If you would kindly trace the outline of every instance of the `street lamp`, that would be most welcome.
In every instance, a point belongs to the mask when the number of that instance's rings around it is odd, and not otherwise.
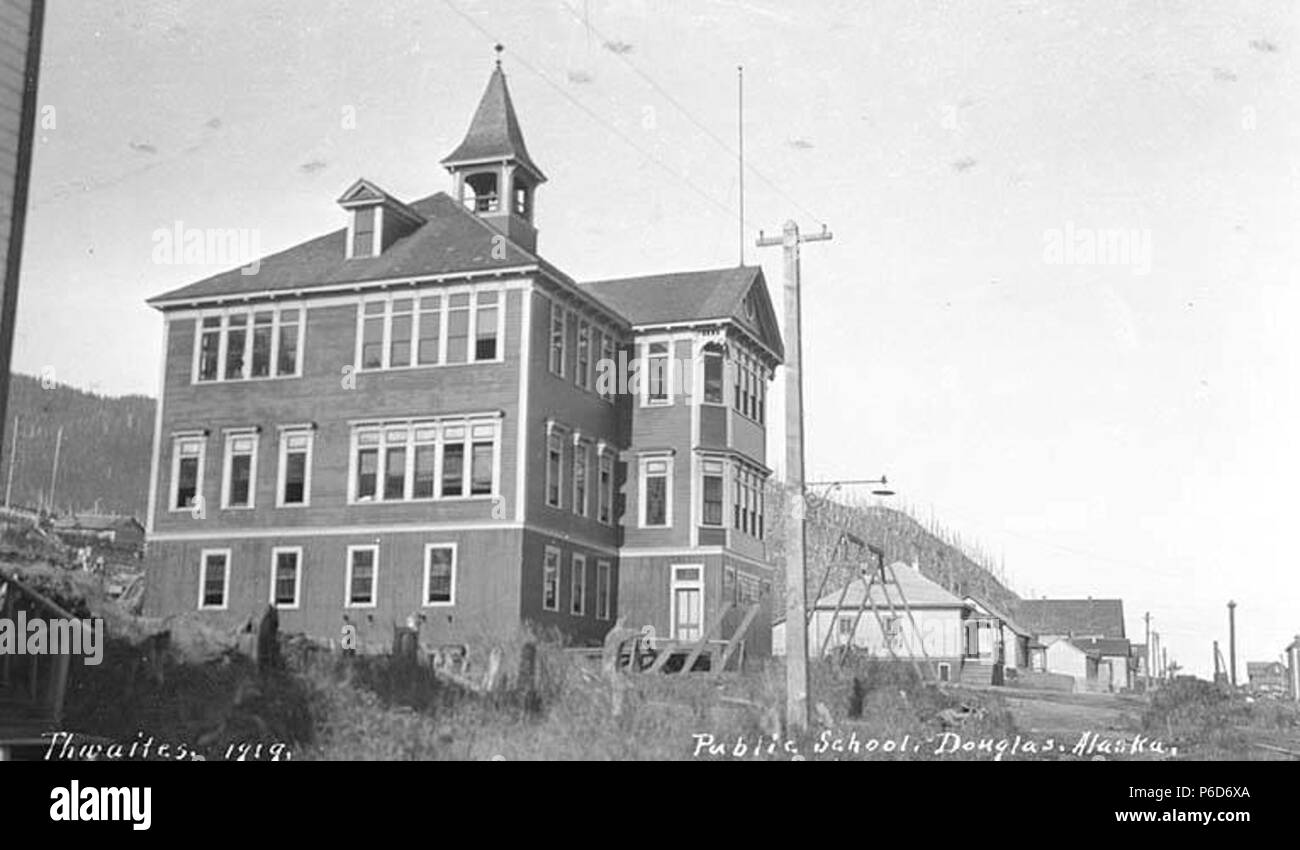
[[[886,497],[896,495],[896,492],[888,487],[889,483],[886,476],[882,475],[879,479],[858,479],[811,482],[806,486],[822,486],[829,487],[832,492],[845,486],[866,485],[876,485],[876,489],[871,490],[872,495]]]

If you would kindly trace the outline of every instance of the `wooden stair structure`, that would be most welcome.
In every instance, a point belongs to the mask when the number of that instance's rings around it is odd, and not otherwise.
[[[48,734],[60,728],[72,655],[67,651],[54,655],[0,654],[0,760],[6,760],[13,748],[49,744]],[[27,617],[80,621],[77,617],[19,580],[10,568],[0,564],[0,617],[15,624],[19,612],[26,612]]]

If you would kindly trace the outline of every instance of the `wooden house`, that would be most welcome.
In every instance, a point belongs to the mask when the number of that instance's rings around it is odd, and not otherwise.
[[[352,633],[364,647],[386,645],[396,624],[417,623],[424,643],[474,642],[510,633],[524,623],[582,645],[599,642],[618,617],[663,641],[728,637],[745,624],[750,652],[766,652],[772,571],[764,544],[771,518],[765,514],[767,387],[784,351],[761,268],[740,267],[578,283],[537,252],[538,193],[547,179],[528,151],[499,60],[463,141],[443,162],[453,187],[409,203],[360,178],[338,197],[340,228],[259,261],[155,297],[165,338],[147,523],[150,557],[147,611],[158,614],[197,610],[214,620],[236,623],[275,604],[281,628],[331,640]]]

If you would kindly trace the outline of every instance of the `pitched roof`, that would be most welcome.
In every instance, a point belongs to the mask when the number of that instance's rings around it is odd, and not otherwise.
[[[1107,638],[1073,638],[1070,643],[1085,651],[1103,656],[1121,656],[1128,657],[1130,653],[1130,644],[1127,639]]]
[[[739,318],[782,359],[785,353],[767,295],[761,266],[738,266],[700,271],[671,273],[587,282],[580,284],[603,302],[623,315],[634,325],[670,324],[675,322]],[[744,319],[744,300],[752,291],[762,292],[761,304],[754,319]]]
[[[1271,662],[1247,662],[1247,670],[1248,678],[1252,678],[1260,676],[1274,676],[1282,674],[1286,672],[1286,667],[1279,662],[1273,661]]]
[[[528,154],[502,69],[498,63],[492,74],[464,139],[454,151],[442,160],[442,165],[453,165],[488,160],[514,159],[533,172],[540,181],[547,179]]]
[[[1109,638],[1125,638],[1122,599],[1085,599],[1081,600],[1023,600],[1018,604],[1014,613],[1019,623],[1037,635],[1098,635]]]
[[[991,604],[977,597],[968,594],[965,598],[975,606],[984,610],[990,615],[1005,624],[1016,634],[1022,636],[1032,636],[1031,632],[1023,627],[1015,620]]]
[[[374,257],[346,258],[345,245],[348,231],[344,228],[262,258],[256,274],[244,275],[238,267],[149,299],[149,303],[243,295],[265,292],[295,291],[356,282],[474,272],[536,264],[539,258],[508,240],[501,244],[498,232],[442,191],[408,206],[425,219],[423,224]]]
[[[947,608],[960,609],[969,607],[966,602],[924,576],[912,566],[901,562],[892,565],[890,577],[897,579],[883,586],[878,580],[871,582],[871,604],[886,610],[892,605],[895,609],[902,610],[902,602],[905,597],[909,607]],[[864,601],[864,581],[855,579],[840,603],[842,588],[833,591],[815,602],[816,609],[835,609],[838,602],[842,608],[857,609]],[[874,566],[863,564],[863,569],[870,569]]]

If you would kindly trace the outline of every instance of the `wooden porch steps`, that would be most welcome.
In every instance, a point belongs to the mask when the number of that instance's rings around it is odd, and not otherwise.
[[[962,665],[959,681],[963,684],[988,686],[993,684],[994,670],[993,665],[970,660],[965,660]]]

